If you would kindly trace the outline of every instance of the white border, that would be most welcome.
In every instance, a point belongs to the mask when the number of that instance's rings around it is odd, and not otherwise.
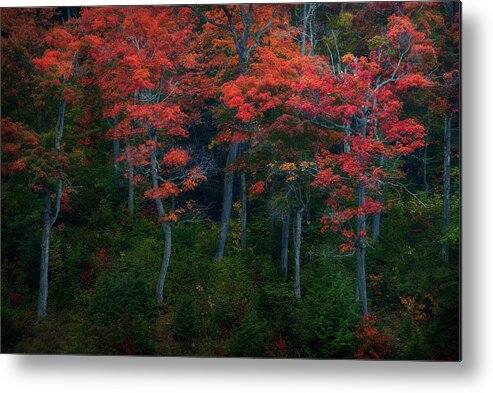
[[[70,356],[38,356],[0,355],[0,386],[4,392],[99,392],[227,392],[331,392],[448,392],[493,392],[493,345],[493,313],[492,298],[493,260],[491,256],[492,237],[493,175],[493,111],[492,104],[493,86],[492,82],[493,68],[492,44],[493,36],[493,1],[463,0],[463,138],[462,152],[463,166],[463,304],[463,363],[399,362],[260,360],[176,358],[141,358]],[[0,0],[0,6],[75,5],[103,5],[132,3],[121,1],[49,1],[41,2]],[[146,0],[139,3],[146,4],[185,3],[181,1]],[[209,3],[188,0],[186,3]]]

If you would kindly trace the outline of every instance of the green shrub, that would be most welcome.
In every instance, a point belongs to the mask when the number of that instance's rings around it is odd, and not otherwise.
[[[358,318],[355,297],[355,288],[353,282],[348,277],[348,273],[342,265],[333,260],[324,260],[318,267],[308,273],[310,284],[306,288],[302,306],[303,324],[303,347],[305,354],[309,357],[336,358],[349,358],[353,356],[355,343],[354,328]]]
[[[176,312],[172,327],[173,335],[176,341],[185,342],[197,336],[199,317],[197,307],[193,298],[185,296],[180,303]]]
[[[153,318],[155,310],[155,305],[152,288],[141,270],[134,268],[126,270],[121,269],[101,276],[98,280],[96,287],[96,294],[89,308],[89,316],[93,322],[104,325],[114,322],[125,316],[132,318],[130,319],[142,318],[149,320]]]
[[[263,356],[266,342],[266,324],[260,320],[255,312],[251,310],[245,317],[239,330],[235,335],[232,340],[229,351],[229,356],[238,357],[259,357]]]
[[[214,315],[215,321],[220,328],[226,328],[232,330],[235,326],[236,319],[236,315],[230,303],[225,301],[221,301],[216,305]]]

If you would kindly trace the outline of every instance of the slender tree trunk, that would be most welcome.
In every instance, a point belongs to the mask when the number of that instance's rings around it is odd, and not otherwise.
[[[302,218],[303,208],[296,210],[296,214],[295,219],[296,220],[295,227],[295,278],[294,287],[295,295],[296,299],[301,299],[300,261],[301,240]]]
[[[39,318],[46,316],[48,292],[49,251],[51,238],[51,228],[56,221],[60,210],[63,187],[63,183],[61,175],[59,175],[57,189],[55,199],[55,211],[52,217],[51,212],[51,198],[49,190],[46,185],[43,190],[44,206],[42,232],[41,257],[40,266],[40,275],[38,301],[38,309],[37,314]],[[64,119],[66,104],[62,99],[59,104],[57,122],[55,128],[55,148],[59,154],[61,151],[61,145],[64,129]]]
[[[232,204],[233,196],[233,192],[234,170],[230,169],[230,165],[234,162],[237,156],[238,148],[238,143],[236,143],[229,149],[225,172],[224,183],[223,205],[222,209],[220,231],[219,233],[218,246],[216,253],[216,261],[222,261],[224,257],[224,252],[229,228]]]
[[[364,214],[360,214],[357,219],[358,240],[357,245],[357,278],[358,292],[360,307],[360,311],[363,316],[368,314],[365,267],[366,239],[366,235],[362,234],[366,232],[366,218]],[[360,181],[358,189],[358,207],[365,205],[365,188],[363,182]]]
[[[62,151],[61,150],[61,141],[63,136],[64,126],[64,118],[66,106],[65,100],[61,100],[59,104],[57,121],[55,131],[55,147],[58,152]]]
[[[372,238],[374,241],[378,241],[380,237],[381,219],[381,214],[382,214],[381,210],[379,211],[373,215],[372,222]],[[383,185],[379,185],[375,199],[377,203],[381,204],[383,200],[383,195],[384,189]],[[385,162],[385,160],[384,156],[380,156],[380,166],[383,167]]]
[[[171,224],[162,220],[161,225],[163,232],[164,248],[162,264],[156,287],[156,299],[158,303],[163,303],[163,293],[166,276],[170,261],[172,246],[172,237]],[[151,171],[151,181],[153,189],[157,189],[159,186],[157,174],[158,169],[157,162],[156,152],[152,149],[150,153]],[[163,217],[165,214],[164,204],[161,198],[156,198],[155,202],[159,218]],[[155,133],[150,133],[151,140],[155,143],[157,139]]]
[[[288,267],[289,245],[289,239],[290,217],[290,213],[289,211],[282,216],[282,234],[281,257],[281,265],[285,279],[288,275]]]
[[[450,177],[451,167],[451,117],[446,116],[444,120],[444,161],[443,184],[443,233],[446,234],[450,225],[450,195],[451,181]],[[443,258],[445,262],[449,262],[449,245],[448,242],[443,244],[442,249]]]
[[[125,142],[125,149],[126,159],[128,170],[128,212],[129,216],[133,216],[134,212],[135,200],[135,188],[133,183],[134,179],[134,168],[131,154],[131,150],[130,141],[127,139]]]
[[[316,24],[314,23],[315,19],[315,11],[318,6],[319,5],[315,3],[311,3],[309,6],[310,12],[309,24],[310,36],[310,47],[309,56],[313,56],[315,54],[316,40]]]
[[[44,194],[44,205],[43,220],[42,233],[41,256],[40,271],[39,286],[38,309],[37,314],[38,318],[46,316],[48,289],[48,278],[49,256],[50,248],[51,226],[51,203],[49,191],[46,187],[43,192]]]
[[[112,143],[113,147],[113,166],[116,174],[118,174],[120,169],[119,161],[118,161],[120,154],[120,141],[117,139],[113,139]]]
[[[270,236],[270,246],[271,244],[270,250],[270,254],[272,259],[276,258],[277,254],[277,250],[278,251],[276,247],[275,242],[277,238],[277,230],[276,215],[274,211],[270,211],[269,216],[271,225]]]
[[[172,228],[170,222],[162,222],[161,224],[163,232],[164,240],[164,249],[163,260],[158,280],[156,287],[156,298],[158,303],[162,303],[163,299],[164,285],[170,261],[172,246]]]
[[[425,193],[428,194],[429,192],[428,173],[428,166],[427,168],[428,160],[428,132],[426,132],[425,135],[425,142],[423,156],[423,182]]]
[[[303,22],[301,41],[301,55],[305,57],[306,51],[306,41],[308,22],[308,9],[309,5],[305,3],[304,5],[303,3],[303,13],[302,24]]]
[[[241,173],[240,177],[241,187],[240,185],[241,201],[242,212],[241,215],[241,247],[242,251],[246,251],[247,233],[246,234],[247,222],[247,201],[246,178],[246,173]]]
[[[381,219],[381,210],[373,215],[372,222],[372,238],[374,241],[378,241],[380,237]],[[381,204],[383,199],[381,193],[377,193],[375,200],[376,202]]]
[[[362,316],[366,316],[368,312],[366,284],[366,262],[365,258],[366,250],[366,217],[364,213],[357,216],[357,231],[358,235],[357,248],[357,282],[359,298],[360,312]],[[360,180],[358,187],[358,208],[361,208],[366,202],[366,191],[364,182]],[[365,115],[360,119],[361,129],[361,136],[366,137],[367,124],[368,120],[366,116],[366,108],[364,109]]]

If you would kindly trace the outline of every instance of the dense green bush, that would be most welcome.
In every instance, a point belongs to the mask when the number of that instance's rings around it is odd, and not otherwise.
[[[260,320],[255,312],[253,311],[246,314],[240,328],[233,338],[229,350],[229,356],[238,357],[261,357],[264,353],[266,341],[266,324]]]
[[[95,297],[89,307],[89,315],[92,321],[98,324],[105,325],[110,324],[126,316],[132,319],[139,318],[143,318],[146,320],[151,320],[155,313],[155,304],[152,289],[141,270],[136,268],[125,270],[121,269],[114,272],[102,275],[98,280]]]
[[[181,301],[177,309],[172,326],[173,336],[176,340],[185,343],[197,336],[198,330],[199,317],[197,307],[194,299],[189,296],[185,296]]]
[[[310,357],[335,358],[349,358],[353,356],[355,343],[354,328],[359,318],[358,317],[355,299],[355,285],[349,271],[339,262],[335,260],[322,260],[320,264],[303,275],[310,284],[306,286],[302,308],[303,322],[303,349],[306,355]]]

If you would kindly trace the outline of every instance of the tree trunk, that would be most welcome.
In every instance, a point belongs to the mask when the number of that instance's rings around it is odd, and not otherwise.
[[[381,220],[381,210],[380,210],[372,216],[372,238],[374,241],[378,241],[380,236]],[[383,196],[384,188],[382,184],[378,186],[375,201],[381,205],[383,200]],[[383,167],[385,163],[385,157],[381,155],[379,162],[380,167],[384,168]]]
[[[57,121],[55,131],[55,147],[58,152],[62,151],[61,150],[61,141],[63,136],[64,126],[64,116],[65,112],[66,104],[64,100],[61,100],[59,104]]]
[[[238,143],[236,143],[229,149],[225,172],[224,183],[223,205],[222,207],[221,222],[218,243],[218,247],[216,253],[216,261],[222,261],[224,257],[224,252],[229,228],[232,204],[233,196],[233,192],[234,170],[230,169],[230,165],[234,162],[237,156],[238,148]]]
[[[125,142],[125,149],[126,159],[128,170],[128,213],[130,217],[134,215],[135,197],[135,188],[133,183],[134,179],[134,169],[132,160],[131,151],[130,141],[127,139]]]
[[[51,204],[50,195],[48,189],[45,187],[43,191],[44,195],[44,210],[43,215],[42,238],[41,252],[40,273],[39,286],[38,307],[37,314],[38,318],[46,316],[48,289],[48,278],[49,256],[50,248],[51,226]]]
[[[306,51],[306,41],[308,22],[308,9],[309,5],[305,3],[304,5],[303,3],[303,16],[302,20],[303,26],[302,25],[301,45],[301,55],[305,57]]]
[[[423,155],[423,182],[425,193],[428,194],[429,192],[428,173],[427,163],[428,165],[428,132],[426,132],[425,135],[425,143]]]
[[[171,224],[165,221],[161,221],[161,226],[163,231],[164,247],[163,260],[156,288],[156,299],[158,303],[163,303],[163,290],[167,272],[170,261],[172,245],[172,239]],[[157,162],[156,152],[152,149],[150,153],[151,171],[151,181],[153,189],[157,189],[159,186],[157,174],[158,167]],[[163,217],[165,214],[164,204],[161,198],[156,198],[155,202],[159,218]],[[151,141],[156,142],[157,140],[155,133],[150,133]]]
[[[295,271],[295,278],[294,287],[295,295],[296,299],[301,299],[301,294],[300,271],[300,258],[301,240],[302,218],[302,213],[304,209],[303,208],[296,210],[296,214],[295,219],[296,219],[295,228]]]
[[[241,173],[240,177],[241,187],[240,185],[241,201],[241,206],[242,210],[241,217],[241,247],[242,251],[246,251],[246,246],[247,236],[246,232],[247,224],[247,198],[246,181],[246,177],[245,173]]]
[[[119,161],[118,161],[120,154],[120,142],[118,139],[114,139],[112,142],[113,148],[113,166],[115,170],[115,173],[118,174],[120,169],[119,166]]]
[[[373,215],[372,222],[372,238],[374,241],[378,241],[380,237],[381,219],[381,210]],[[382,195],[383,194],[379,193],[376,196],[375,201],[380,204],[382,203]]]
[[[366,235],[363,234],[366,232],[366,218],[364,214],[358,215],[357,222],[358,241],[357,242],[357,280],[360,309],[361,314],[364,316],[368,314],[366,283],[365,263],[366,241]],[[358,207],[365,205],[365,188],[363,182],[360,181],[358,189]]]
[[[315,54],[316,40],[315,36],[316,32],[316,30],[315,32],[316,26],[314,22],[315,20],[315,12],[317,8],[319,5],[316,3],[310,3],[309,7],[310,13],[309,23],[310,37],[310,47],[309,56],[313,56]]]
[[[170,261],[172,245],[172,230],[170,222],[162,222],[161,224],[163,232],[164,240],[164,249],[163,260],[158,280],[156,287],[156,298],[159,304],[163,302],[163,297],[164,285]]]
[[[289,245],[289,237],[290,217],[290,213],[289,211],[282,216],[282,235],[281,258],[281,265],[283,273],[286,279],[288,275],[288,267]]]
[[[60,209],[63,190],[63,182],[60,174],[57,183],[57,189],[55,199],[55,211],[52,217],[51,212],[51,198],[49,190],[46,185],[43,190],[44,206],[42,232],[41,256],[40,267],[40,276],[38,300],[38,310],[37,314],[39,318],[46,316],[48,291],[49,250],[51,237],[51,229],[58,217]],[[55,148],[59,154],[61,151],[61,145],[64,129],[64,119],[66,104],[62,99],[59,104],[57,122],[55,128]]]
[[[451,117],[446,116],[444,120],[444,161],[443,184],[443,231],[444,235],[448,232],[450,224],[450,195],[451,181],[450,177],[451,167]],[[442,247],[442,253],[445,262],[449,262],[449,245],[447,241]]]

